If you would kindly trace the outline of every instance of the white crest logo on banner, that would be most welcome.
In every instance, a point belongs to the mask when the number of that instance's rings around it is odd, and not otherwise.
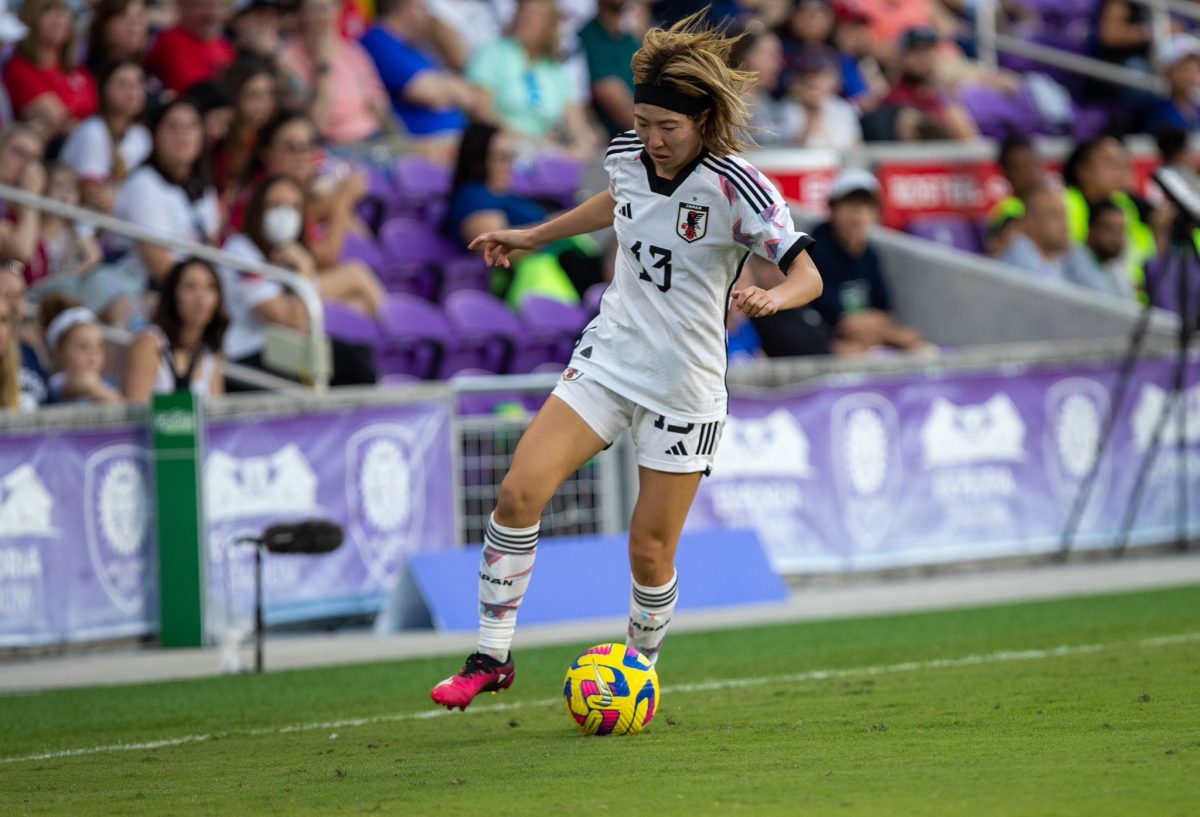
[[[136,613],[145,600],[150,525],[148,486],[146,475],[147,457],[145,450],[131,444],[118,444],[104,447],[91,454],[84,464],[84,511],[87,543],[93,567],[108,598],[123,612]]]
[[[413,486],[423,483],[420,440],[426,437],[426,424],[414,428],[396,423],[381,422],[365,426],[352,435],[346,442],[346,489],[349,508],[347,533],[357,548],[372,577],[385,587],[391,587],[397,579],[404,556],[417,550],[420,544],[413,536],[422,526],[424,507],[413,500]]]
[[[1149,448],[1155,426],[1170,392],[1148,382],[1141,389],[1131,420],[1133,437],[1138,450],[1143,453]],[[1186,423],[1186,444],[1193,445],[1200,442],[1200,383],[1187,389],[1184,393],[1184,405],[1187,412]],[[1179,442],[1182,432],[1180,422],[1181,415],[1178,403],[1171,412],[1160,438],[1160,444],[1165,447],[1175,445]]]
[[[720,479],[751,476],[765,476],[776,475],[809,478],[814,474],[810,459],[810,442],[802,427],[791,413],[781,407],[763,418],[747,419],[728,416],[713,466],[713,479]]]
[[[942,397],[935,399],[921,432],[924,464],[927,468],[970,464],[984,462],[1022,462],[1026,456],[1024,446],[1026,427],[1015,404],[1007,394],[998,393],[982,404],[957,405]]]
[[[206,510],[211,521],[274,515],[282,515],[292,519],[319,512],[320,508],[317,502],[318,479],[310,464],[296,444],[290,443],[271,455],[237,458],[220,451],[214,451],[208,456],[204,471],[206,498]]]
[[[1082,481],[1093,467],[1110,400],[1108,392],[1104,385],[1090,378],[1070,377],[1053,383],[1046,391],[1045,426],[1043,444],[1048,473],[1055,488],[1065,515]],[[1085,518],[1092,518],[1102,509],[1111,470],[1111,461],[1102,461]]]
[[[875,548],[882,542],[892,523],[902,483],[899,418],[892,403],[880,394],[859,393],[845,396],[836,401],[831,410],[831,440],[833,449],[834,475],[842,501],[843,524],[852,537],[863,547]]]
[[[52,525],[54,505],[52,496],[31,464],[25,463],[0,478],[0,538],[27,536],[38,536],[53,537],[60,532]]]

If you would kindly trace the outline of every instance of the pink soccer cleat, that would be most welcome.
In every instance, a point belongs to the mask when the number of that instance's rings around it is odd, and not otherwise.
[[[431,691],[431,700],[450,709],[458,708],[464,711],[477,695],[483,692],[497,692],[512,686],[515,674],[515,667],[510,653],[507,662],[501,663],[487,654],[473,653],[467,659],[463,668],[456,674],[438,683]]]

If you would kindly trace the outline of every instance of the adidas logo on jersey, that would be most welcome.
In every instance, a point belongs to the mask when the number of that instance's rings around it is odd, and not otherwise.
[[[631,203],[627,202],[621,205],[618,210],[619,214],[625,218],[632,219],[632,208]]]
[[[682,441],[672,446],[672,447],[664,452],[669,455],[684,456],[688,456],[688,452]]]

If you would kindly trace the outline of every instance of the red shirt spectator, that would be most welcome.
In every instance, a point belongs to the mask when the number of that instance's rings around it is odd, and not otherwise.
[[[148,71],[158,77],[167,89],[181,93],[197,83],[215,78],[234,61],[236,54],[231,44],[223,37],[205,40],[181,25],[165,31],[159,36],[147,54],[145,62]]]
[[[913,84],[901,78],[893,87],[883,101],[883,105],[914,108],[929,116],[940,119],[944,114],[949,103],[947,95],[929,85]]]
[[[78,68],[66,73],[58,63],[43,69],[17,52],[8,62],[3,71],[3,81],[8,90],[15,114],[21,118],[26,107],[36,99],[48,93],[55,95],[62,101],[71,119],[79,120],[94,114],[98,107],[98,98],[94,79],[86,69]]]

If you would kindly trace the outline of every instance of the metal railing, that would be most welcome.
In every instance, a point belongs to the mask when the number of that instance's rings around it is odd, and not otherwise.
[[[326,390],[329,382],[329,355],[322,349],[326,344],[323,307],[315,287],[300,275],[277,265],[243,258],[212,247],[145,227],[91,210],[64,203],[5,184],[0,184],[0,201],[31,208],[72,221],[90,224],[101,230],[137,241],[158,245],[191,256],[199,258],[217,266],[257,274],[281,284],[300,298],[308,317],[307,339],[311,366],[307,374],[313,388],[320,392]]]
[[[997,22],[1000,0],[982,0],[976,23],[977,48],[980,61],[993,68],[998,67],[998,57],[1001,52],[1030,59],[1046,65],[1130,88],[1161,94],[1167,89],[1162,77],[1144,73],[1087,56],[1083,56],[1044,45],[1030,42],[998,31]],[[1159,53],[1170,37],[1170,16],[1175,15],[1200,21],[1200,5],[1182,0],[1130,0],[1152,8],[1152,23],[1154,35],[1154,52]]]

